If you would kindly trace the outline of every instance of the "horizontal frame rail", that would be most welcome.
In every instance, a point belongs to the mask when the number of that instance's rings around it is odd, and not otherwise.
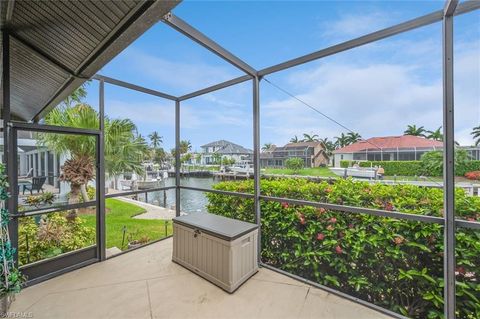
[[[458,227],[465,228],[479,230],[480,230],[480,222],[473,222],[465,220],[457,219],[455,219],[455,222],[457,229]]]
[[[290,273],[267,264],[260,262],[260,266],[273,271],[294,279],[322,290],[326,291],[335,295],[354,302],[387,315],[394,318],[403,319],[408,319],[408,318],[384,308],[381,307],[374,304],[347,294],[329,287],[319,284],[299,276]]]
[[[370,43],[418,28],[438,22],[442,21],[444,13],[442,9],[434,12],[396,25],[350,40],[326,48],[276,65],[259,70],[257,75],[263,76],[294,67],[303,64],[344,51]],[[471,0],[466,2],[459,4],[455,12],[455,15],[466,13],[480,8],[480,1]]]
[[[47,214],[56,212],[76,209],[83,208],[92,207],[97,205],[97,200],[92,200],[94,201],[90,201],[81,203],[71,204],[60,206],[46,207],[44,208],[40,207],[33,209],[25,211],[13,215],[11,216],[15,218],[22,217],[26,217],[38,215],[43,214]]]
[[[178,100],[181,101],[187,100],[195,97],[199,96],[229,87],[238,84],[245,82],[252,79],[253,77],[249,75],[244,75],[215,85],[196,91],[179,97]]]
[[[253,198],[255,197],[254,194],[242,193],[226,191],[221,190],[209,189],[199,188],[195,187],[183,186],[179,186],[180,189],[190,190],[202,192],[207,192],[225,195],[232,196],[234,196],[246,198]]]
[[[407,220],[439,224],[444,225],[444,219],[440,217],[420,215],[381,210],[366,208],[333,204],[326,203],[292,199],[275,197],[259,195],[260,199],[267,200],[267,201],[284,202],[296,205],[312,206],[315,207],[328,209],[346,213],[365,214],[375,216],[384,217]]]
[[[147,88],[134,84],[119,80],[109,77],[97,74],[92,77],[92,79],[99,81],[103,81],[107,83],[121,87],[127,88],[135,91],[159,97],[170,100],[175,101],[177,100],[177,97],[173,96],[172,95],[155,90]]]
[[[14,129],[25,131],[45,132],[50,133],[68,134],[79,135],[83,135],[100,136],[100,130],[96,130],[80,128],[70,127],[66,127],[50,125],[46,125],[33,123],[28,123],[12,121],[10,123]]]
[[[141,194],[152,192],[159,191],[167,190],[176,189],[176,186],[168,186],[166,187],[154,188],[142,190],[131,191],[118,193],[111,194],[107,194],[106,193],[105,198],[114,198],[119,197],[132,195]]]

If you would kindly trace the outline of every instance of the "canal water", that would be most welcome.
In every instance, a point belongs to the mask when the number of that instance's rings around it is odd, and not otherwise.
[[[181,205],[181,211],[186,213],[199,212],[206,212],[206,206],[208,202],[204,192],[188,190],[183,190],[182,188],[180,197]],[[149,192],[147,198],[147,202],[151,204],[168,208],[172,208],[175,204],[175,189],[165,191]],[[214,184],[218,182],[211,177],[200,178],[198,177],[181,178],[181,185],[186,186],[200,188],[211,189]],[[175,178],[170,177],[162,181],[162,187],[175,186]],[[138,200],[145,201],[145,194],[139,194]]]

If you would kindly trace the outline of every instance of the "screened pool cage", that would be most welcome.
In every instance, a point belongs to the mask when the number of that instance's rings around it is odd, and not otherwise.
[[[364,214],[432,224],[442,225],[444,229],[444,312],[446,318],[455,318],[455,292],[455,236],[457,227],[480,230],[480,223],[456,219],[454,197],[455,186],[454,173],[454,88],[453,23],[456,16],[480,9],[480,2],[476,1],[463,2],[448,0],[443,9],[309,54],[275,65],[263,69],[257,70],[170,12],[162,18],[162,22],[183,34],[242,71],[245,75],[181,96],[176,96],[98,74],[90,78],[99,82],[99,106],[100,124],[98,129],[92,130],[44,125],[39,123],[43,114],[38,114],[33,122],[21,122],[12,120],[10,106],[10,62],[12,58],[9,47],[11,36],[8,30],[3,30],[3,117],[5,125],[4,135],[5,157],[11,196],[7,205],[13,216],[11,227],[11,237],[14,246],[18,246],[18,221],[27,216],[35,216],[46,213],[40,208],[19,212],[17,207],[19,192],[17,159],[17,135],[22,131],[89,136],[95,140],[96,150],[96,200],[72,205],[49,208],[47,213],[87,207],[96,207],[96,245],[25,266],[21,269],[28,275],[32,284],[92,263],[106,260],[106,238],[105,199],[120,196],[140,194],[171,189],[175,190],[176,215],[180,216],[180,191],[186,190],[220,194],[252,199],[260,237],[262,233],[260,201],[271,201],[333,210],[346,214]],[[443,23],[443,111],[444,145],[442,150],[444,155],[444,218],[308,201],[289,198],[281,198],[262,195],[260,188],[260,84],[263,77],[396,35],[414,30],[438,22]],[[180,181],[180,138],[181,128],[180,121],[183,102],[196,97],[239,84],[245,82],[250,82],[252,86],[254,193],[249,194],[181,186]],[[118,194],[105,194],[104,135],[105,83],[106,83],[175,102],[175,186],[125,192]],[[328,287],[323,286],[261,262],[261,266],[266,267],[380,311],[394,317],[403,317],[398,314]],[[57,65],[65,71],[78,79],[78,75],[61,65]],[[38,56],[48,61],[50,57],[44,52],[37,52]],[[261,261],[261,240],[259,240],[258,254]]]

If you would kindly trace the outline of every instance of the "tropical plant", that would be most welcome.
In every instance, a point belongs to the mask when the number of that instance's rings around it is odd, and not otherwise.
[[[87,92],[86,87],[89,82],[85,82],[84,84],[79,87],[74,91],[63,101],[64,105],[71,107],[75,104],[81,103],[86,97],[87,96]]]
[[[86,247],[95,243],[95,228],[91,227],[85,225],[85,221],[76,216],[72,217],[69,212],[57,212],[41,216],[40,222],[33,217],[26,217],[21,219],[19,223],[19,241],[18,254],[19,264],[22,265],[52,257],[64,253]]]
[[[214,153],[212,156],[213,163],[218,165],[221,164],[222,156],[218,153]]]
[[[401,314],[410,318],[443,318],[443,261],[444,255],[443,226],[439,224],[415,222],[411,220],[374,216],[366,214],[346,214],[337,210],[263,200],[261,204],[262,239],[261,248],[262,261],[267,264]],[[266,179],[261,182],[261,193],[266,196],[304,200],[312,202],[403,212],[401,213],[443,217],[443,190],[438,188],[421,187],[413,185],[398,185],[374,184],[346,179],[339,179],[332,182],[312,182],[305,179]],[[480,233],[474,230],[458,227],[456,234],[456,248],[457,318],[470,319],[479,318],[480,308],[480,253]],[[211,213],[251,222],[255,220],[253,199],[209,193],[207,209]],[[457,188],[455,194],[455,215],[459,218],[472,221],[480,221],[480,197],[470,195],[463,189]],[[233,192],[254,193],[254,184],[252,180],[232,182],[222,182],[215,185],[215,189]]]
[[[26,278],[22,275],[16,266],[14,257],[16,250],[12,245],[9,235],[9,228],[8,226],[11,218],[8,209],[5,208],[9,195],[7,191],[8,184],[7,177],[5,174],[5,166],[0,163],[0,208],[1,206],[0,215],[0,256],[1,260],[0,262],[1,266],[0,277],[0,298],[4,298],[5,302],[4,305],[8,308],[12,299],[10,295],[14,293],[18,293],[21,289],[22,285]],[[9,315],[2,312],[2,316]],[[8,311],[8,309],[3,309],[4,311]]]
[[[303,142],[314,142],[319,141],[319,136],[316,134],[311,135],[306,133],[304,133],[303,136],[304,138],[300,141]]]
[[[302,169],[304,168],[304,160],[300,158],[294,157],[293,158],[289,158],[286,160],[285,161],[285,166],[286,168],[291,170],[295,173],[296,173]]]
[[[273,144],[271,143],[265,143],[262,147],[262,151],[265,151],[263,152],[270,150],[273,146]]]
[[[434,176],[441,176],[443,172],[443,153],[440,151],[431,151],[425,153],[421,156],[422,168],[425,175]],[[470,159],[467,151],[463,149],[455,149],[455,172],[463,172],[468,163]]]
[[[360,134],[355,132],[350,132],[348,133],[347,134],[347,140],[348,145],[355,143],[361,140],[362,138]]]
[[[67,134],[40,133],[38,137],[38,143],[56,152],[70,157],[63,166],[60,179],[70,183],[71,194],[68,200],[72,203],[79,203],[80,193],[87,202],[86,184],[95,177],[95,166],[96,140],[91,136]],[[105,161],[105,170],[107,174],[114,177],[123,172],[134,172],[139,174],[143,172],[142,161],[147,152],[147,146],[145,140],[136,134],[136,126],[130,119],[111,119],[105,116],[104,120],[105,126],[104,135],[105,143],[104,147]],[[99,115],[92,107],[86,104],[78,104],[73,107],[65,106],[54,109],[45,117],[45,124],[88,129],[99,129]]]
[[[196,154],[195,157],[195,161],[198,163],[200,163],[202,158],[202,155],[200,154]]]
[[[442,126],[439,127],[439,128],[433,131],[428,130],[427,132],[426,130],[427,135],[426,136],[427,138],[432,140],[443,141]]]
[[[418,127],[414,124],[412,125],[408,125],[406,130],[404,131],[404,135],[409,135],[414,136],[425,137],[425,133],[427,132],[423,126]]]
[[[328,156],[332,156],[333,152],[336,150],[336,144],[328,139],[329,138],[322,138],[324,139],[320,139],[320,141],[323,145],[325,149],[325,151]]]
[[[476,146],[480,145],[480,125],[478,126],[473,128],[471,135],[472,135],[475,142],[475,146]]]
[[[465,173],[465,175],[464,175],[467,179],[474,180],[480,180],[480,171],[472,171]]]
[[[349,137],[343,133],[340,134],[342,135],[335,137],[335,144],[338,146],[336,147],[342,148],[349,145]]]
[[[299,143],[300,141],[297,135],[296,135],[292,138],[291,138],[289,142],[292,143]]]
[[[181,141],[180,142],[180,147],[179,145],[180,150],[180,154],[184,154],[190,151],[192,148],[191,142],[188,140],[183,140]]]
[[[162,135],[161,137],[158,133],[158,132],[155,131],[148,135],[148,136],[151,142],[153,149],[157,149],[159,146],[163,141]]]

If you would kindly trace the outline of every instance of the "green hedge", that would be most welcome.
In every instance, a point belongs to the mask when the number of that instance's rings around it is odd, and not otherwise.
[[[276,267],[413,318],[443,318],[443,225],[431,224],[360,214],[348,214],[325,209],[261,200],[262,226],[262,261]],[[443,193],[441,189],[402,185],[395,186],[340,179],[333,184],[325,182],[316,183],[301,179],[281,179],[277,180],[262,180],[261,189],[264,195],[379,209],[441,217],[443,213]],[[458,228],[457,233],[457,318],[480,319],[480,232]],[[209,193],[208,212],[248,221],[254,221],[253,199]],[[469,197],[461,188],[456,190],[456,216],[472,220],[480,220],[480,197]],[[253,193],[253,180],[237,182],[225,182],[215,185],[214,189]]]
[[[463,176],[467,173],[473,171],[479,171],[480,169],[480,161],[474,160],[476,161],[468,161],[464,163],[463,163],[456,168],[456,175],[459,176]]]
[[[423,161],[356,161],[342,160],[339,165],[344,168],[352,166],[352,164],[356,162],[362,167],[367,167],[382,166],[385,171],[385,175],[391,176],[395,175],[400,176],[420,176],[424,175],[429,176],[442,176],[441,170],[429,171],[424,166]],[[467,161],[456,166],[456,176],[464,176],[466,172],[480,170],[480,161]]]
[[[418,176],[422,175],[423,166],[421,161],[361,161],[357,163],[359,163],[360,167],[367,167],[382,166],[385,171],[385,175],[391,176],[395,175],[400,176]],[[354,161],[341,161],[341,167],[347,167],[352,166]]]

